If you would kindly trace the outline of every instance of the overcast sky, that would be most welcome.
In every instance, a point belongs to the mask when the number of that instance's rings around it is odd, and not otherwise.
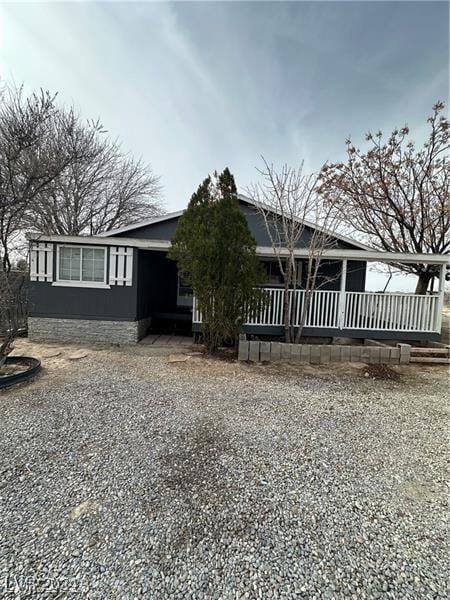
[[[42,87],[58,93],[61,102],[75,105],[87,118],[100,118],[106,128],[121,140],[126,150],[150,163],[156,173],[161,175],[167,211],[184,207],[195,188],[209,172],[229,166],[241,190],[258,177],[255,168],[262,154],[277,165],[286,162],[294,165],[304,158],[308,169],[318,169],[324,161],[344,158],[346,136],[360,142],[368,128],[388,130],[408,122],[416,139],[422,139],[432,104],[438,99],[449,99],[449,6],[447,2],[402,2],[130,3],[8,3],[0,5],[0,75],[4,79],[22,83],[30,90]]]

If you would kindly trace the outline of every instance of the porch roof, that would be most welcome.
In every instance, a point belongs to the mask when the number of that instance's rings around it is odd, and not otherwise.
[[[389,263],[412,263],[435,264],[450,264],[450,259],[448,255],[440,254],[422,254],[393,252],[365,249],[333,249],[324,249],[321,255],[324,258],[334,260],[348,260]],[[156,240],[119,237],[85,236],[50,235],[34,235],[29,236],[30,241],[53,242],[64,244],[79,244],[109,246],[126,246],[145,250],[166,251],[170,248],[171,244],[170,240]],[[276,254],[273,248],[269,246],[257,246],[256,251],[259,256],[267,258],[275,258]],[[297,248],[294,255],[299,258],[309,258],[308,248]],[[288,256],[288,249],[283,249],[279,251],[283,256]]]
[[[446,264],[450,263],[449,256],[442,254],[404,253],[398,252],[389,252],[376,250],[336,249],[326,249],[321,253],[321,257],[326,259],[339,260],[347,259],[348,260],[373,262],[394,263],[413,263],[436,264]],[[257,254],[264,257],[276,257],[273,247],[267,247],[257,246]],[[309,258],[309,253],[308,248],[299,248],[294,251],[295,256],[299,258]],[[281,249],[276,252],[286,257],[288,254],[288,250]]]

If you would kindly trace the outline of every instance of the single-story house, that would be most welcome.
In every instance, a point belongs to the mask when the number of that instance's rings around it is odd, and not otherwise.
[[[201,330],[201,318],[190,289],[179,276],[176,264],[166,256],[180,216],[180,211],[93,236],[32,235],[30,242],[29,335],[31,339],[125,343],[137,342],[159,323],[178,325],[184,322],[193,333]],[[425,340],[439,340],[447,257],[441,255],[390,253],[377,251],[339,234],[333,234],[333,242],[324,252],[319,274],[320,287],[313,292],[303,333],[307,336]],[[259,313],[250,315],[244,326],[244,332],[261,336],[281,335],[283,331],[283,284],[277,261],[262,216],[248,197],[239,196],[239,204],[257,244],[257,252],[266,269],[265,287],[269,300]],[[440,265],[439,289],[436,293],[421,295],[398,293],[374,293],[365,290],[367,265],[369,261],[391,263],[419,263]],[[315,224],[306,223],[296,253],[298,264],[297,289],[290,291],[294,323],[298,324],[303,300],[308,244]]]

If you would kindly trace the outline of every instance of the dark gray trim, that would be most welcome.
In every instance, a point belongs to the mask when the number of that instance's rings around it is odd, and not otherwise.
[[[354,339],[362,339],[369,338],[374,339],[397,340],[432,341],[439,341],[441,337],[439,333],[431,332],[409,332],[370,330],[358,330],[330,328],[317,328],[305,327],[303,330],[303,337],[346,337]],[[284,336],[284,328],[281,326],[269,326],[247,325],[242,328],[244,333],[252,335]],[[193,323],[192,332],[201,332],[201,324]]]
[[[130,322],[141,320],[136,318],[120,317],[113,317],[109,316],[105,317],[96,315],[75,314],[67,315],[63,313],[59,314],[50,314],[46,313],[30,312],[30,317],[43,318],[65,319],[74,320],[78,320],[107,321],[111,321]]]

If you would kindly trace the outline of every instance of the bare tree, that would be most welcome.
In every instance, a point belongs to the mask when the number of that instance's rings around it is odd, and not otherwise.
[[[21,273],[17,273],[13,274],[0,268],[0,370],[4,365],[8,356],[12,349],[12,344],[20,329],[24,324],[26,312],[26,298],[24,294],[24,288],[25,276]]]
[[[150,217],[161,213],[159,178],[154,175],[150,167],[124,154],[119,144],[108,137],[99,122],[85,122],[71,110],[64,113],[65,118],[71,125],[66,129],[68,140],[74,150],[80,155],[80,159],[70,164],[44,189],[37,196],[27,216],[27,224],[44,233],[75,235],[86,233],[93,235]]]
[[[444,108],[443,102],[437,102],[433,108],[433,113],[428,119],[430,133],[422,148],[418,150],[409,138],[409,128],[395,129],[385,142],[380,131],[375,134],[369,133],[365,136],[371,147],[364,153],[347,139],[347,162],[325,165],[321,173],[319,190],[326,202],[333,204],[353,230],[362,234],[367,242],[384,251],[419,253],[446,253],[450,248],[450,220],[449,201],[450,165],[448,154],[450,147],[449,120],[440,114]],[[430,281],[436,274],[433,266],[421,264],[397,264],[398,269],[418,276],[416,293],[426,293]]]
[[[336,240],[331,233],[336,228],[339,216],[327,206],[321,206],[318,201],[316,190],[318,181],[318,174],[305,174],[303,161],[297,169],[284,165],[279,172],[263,158],[263,169],[257,169],[262,177],[262,181],[251,186],[247,191],[264,220],[266,230],[284,282],[284,300],[283,313],[285,341],[299,343],[312,297],[312,291],[318,287],[319,268],[326,248],[336,244]],[[308,252],[306,283],[299,326],[296,334],[293,319],[293,315],[296,311],[289,301],[289,290],[297,289],[297,276],[298,262],[296,258],[296,251],[300,247],[306,248]],[[327,282],[322,278],[321,285]]]
[[[55,97],[44,91],[24,98],[23,88],[5,88],[0,91],[0,264],[2,269],[9,270],[11,266],[10,253],[12,243],[23,226],[24,215],[34,200],[72,161],[78,159],[70,147],[60,145],[64,123],[58,116],[58,111],[55,105]]]
[[[11,253],[24,239],[23,232],[30,229],[48,233],[76,235],[82,233],[94,234],[125,225],[160,212],[159,199],[159,180],[148,167],[123,153],[118,143],[109,138],[99,122],[84,121],[71,109],[58,107],[55,102],[56,96],[43,91],[26,96],[22,88],[4,86],[0,91],[0,266],[7,271],[11,268]]]

